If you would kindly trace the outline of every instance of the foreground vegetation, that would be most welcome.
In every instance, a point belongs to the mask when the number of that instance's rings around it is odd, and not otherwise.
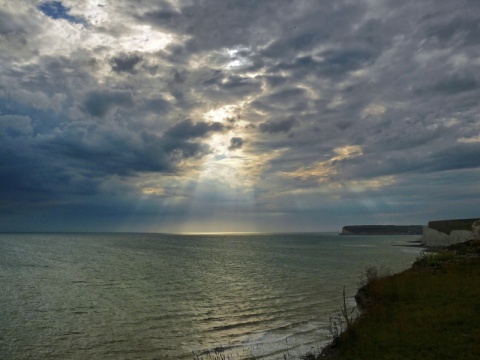
[[[396,275],[382,277],[370,269],[370,274],[367,284],[361,288],[359,300],[363,308],[361,315],[355,320],[344,325],[348,328],[337,337],[332,348],[317,359],[333,358],[339,359],[480,359],[480,240],[454,246],[437,253],[426,253],[421,255],[412,268]]]

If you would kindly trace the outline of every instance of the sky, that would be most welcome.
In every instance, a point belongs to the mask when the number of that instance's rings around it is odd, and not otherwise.
[[[480,4],[479,0],[151,0],[66,0],[60,1],[0,0],[0,231],[262,232],[339,231],[344,224],[425,224],[430,220],[480,217]]]

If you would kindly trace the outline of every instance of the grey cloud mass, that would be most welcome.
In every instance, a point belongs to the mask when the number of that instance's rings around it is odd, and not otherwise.
[[[228,149],[234,151],[232,150],[241,149],[244,143],[243,139],[239,137],[232,137],[230,140],[230,145],[228,148]]]
[[[132,74],[136,72],[135,66],[143,60],[142,56],[136,53],[130,53],[128,54],[120,54],[113,56],[110,60],[110,64],[113,71],[118,72],[126,72]]]
[[[347,223],[425,223],[432,219],[478,217],[480,161],[480,61],[480,3],[473,1],[408,1],[212,0],[145,0],[136,2],[105,0],[100,4],[94,0],[49,2],[0,0],[0,231],[218,231],[301,231],[334,230]]]
[[[284,132],[288,132],[295,125],[296,121],[294,118],[290,118],[286,119],[277,121],[270,121],[262,123],[259,126],[261,132],[273,133]]]
[[[165,136],[175,138],[185,139],[203,137],[210,132],[220,131],[224,129],[224,125],[218,122],[214,123],[199,122],[194,124],[189,118],[175,125],[170,128],[165,132]]]
[[[95,117],[104,117],[113,107],[118,106],[129,106],[133,105],[133,100],[132,93],[128,91],[122,90],[109,90],[99,91],[95,90],[88,93],[84,102],[85,112]]]

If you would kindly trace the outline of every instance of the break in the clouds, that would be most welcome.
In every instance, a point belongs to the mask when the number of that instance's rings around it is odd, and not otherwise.
[[[140,1],[16,1],[0,0],[0,231],[299,231],[336,230],[345,223],[424,223],[431,219],[478,216],[480,161],[480,29],[480,4],[475,1],[392,1],[388,0],[292,1],[188,0]]]
[[[65,5],[60,1],[45,1],[39,4],[38,9],[48,16],[54,19],[64,19],[70,22],[77,23],[84,23],[85,19],[84,21],[81,17],[75,16],[70,15],[70,8]]]

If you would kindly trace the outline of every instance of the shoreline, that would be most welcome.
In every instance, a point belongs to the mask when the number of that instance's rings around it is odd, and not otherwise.
[[[421,309],[420,298],[427,297],[429,306],[428,323],[419,322],[419,327],[423,326],[428,330],[422,335],[427,337],[426,343],[435,341],[438,333],[451,331],[450,327],[443,326],[446,316],[442,307],[436,307],[436,298],[429,299],[435,294],[441,294],[445,293],[444,297],[450,296],[450,301],[452,322],[462,325],[466,318],[463,314],[464,308],[469,306],[462,303],[466,295],[454,292],[446,293],[450,287],[455,288],[460,282],[465,286],[461,289],[477,291],[474,283],[469,283],[480,279],[480,240],[472,240],[467,242],[448,246],[439,246],[425,249],[411,267],[397,274],[376,277],[372,277],[366,284],[358,289],[355,299],[360,313],[346,329],[327,345],[315,359],[319,360],[323,359],[336,360],[362,358],[357,354],[375,353],[377,347],[382,346],[377,344],[384,340],[384,333],[375,333],[373,329],[370,334],[365,334],[365,329],[372,329],[370,323],[383,319],[380,323],[386,329],[390,329],[387,344],[391,347],[397,347],[400,343],[403,347],[412,348],[404,352],[414,351],[418,346],[418,337],[399,336],[396,340],[394,330],[399,328],[406,328],[411,325],[405,323],[405,314],[400,314],[401,324],[396,324],[393,320],[405,308],[409,309],[416,306]],[[458,331],[465,336],[480,341],[480,332],[476,335],[475,330],[465,326],[459,326]],[[424,282],[425,286],[417,288],[411,278]],[[438,344],[444,344],[443,353],[448,353],[448,342],[442,341]],[[472,305],[475,311],[480,303],[479,297],[472,296],[477,301]],[[435,358],[426,353],[422,358]],[[480,351],[480,346],[472,345],[476,350]],[[384,313],[391,314],[386,318],[382,318]],[[471,278],[463,274],[468,270]],[[438,353],[438,349],[433,348],[431,352]],[[362,339],[368,337],[374,338],[366,341]],[[408,293],[409,297],[402,297],[404,293]],[[436,330],[429,332],[429,326]],[[464,358],[457,354],[457,358]]]

